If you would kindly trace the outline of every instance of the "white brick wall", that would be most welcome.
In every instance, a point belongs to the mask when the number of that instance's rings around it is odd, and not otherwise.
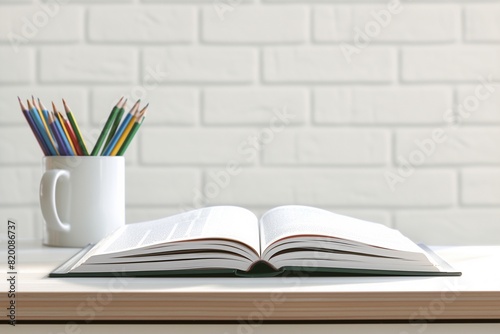
[[[294,5],[282,6],[269,5],[264,7],[246,6],[242,6],[230,14],[226,15],[222,21],[219,12],[210,6],[203,9],[202,13],[201,40],[208,43],[219,43],[223,42],[230,43],[290,43],[305,42],[308,38],[308,8],[304,6],[296,6]]]
[[[389,83],[395,80],[397,60],[395,48],[374,46],[366,49],[351,64],[347,63],[343,53],[339,47],[326,46],[306,47],[272,47],[264,49],[263,64],[263,80],[267,83],[274,83],[279,82],[300,83],[304,82],[312,84],[317,83],[349,83],[363,81],[368,82]]]
[[[107,83],[132,83],[137,76],[137,50],[131,47],[99,46],[58,46],[56,47],[48,46],[41,49],[40,54],[39,69],[40,81],[43,83],[82,83],[102,82]]]
[[[439,244],[500,243],[500,0],[477,2],[472,0],[423,2],[355,1],[257,0],[235,1],[195,0],[191,1],[115,0],[64,3],[29,1],[0,1],[0,218],[15,217],[21,223],[20,238],[41,238],[42,220],[38,204],[41,153],[18,108],[16,97],[39,96],[46,104],[68,100],[91,146],[116,100],[123,94],[131,100],[141,98],[152,107],[138,136],[127,152],[127,222],[161,217],[201,205],[235,204],[250,208],[259,214],[276,205],[297,203],[316,206],[399,228],[417,241]]]
[[[378,124],[443,124],[443,111],[452,108],[453,93],[451,88],[434,86],[416,87],[408,87],[402,86],[396,87],[358,86],[356,87],[322,87],[314,89],[314,119],[317,124],[365,124],[369,125]]]
[[[445,4],[435,4],[430,11],[428,5],[402,3],[402,8],[389,16],[387,8],[379,5],[352,5],[318,6],[314,7],[314,39],[319,42],[352,41],[356,31],[352,28],[357,27],[363,31],[368,22],[378,19],[382,24],[386,25],[374,42],[405,42],[409,43],[428,42],[447,42],[459,39],[460,6]]]
[[[196,27],[196,8],[188,6],[150,6],[146,7],[138,6],[97,6],[89,10],[88,23],[89,41],[117,43],[115,42],[134,43],[161,42],[190,42],[194,40]]]
[[[498,59],[500,56],[500,47],[494,46],[473,45],[461,46],[451,46],[424,46],[403,48],[402,53],[402,80],[406,82],[422,82],[471,81],[476,82],[480,76],[485,77],[492,76],[496,80],[500,80],[500,66],[498,66]]]

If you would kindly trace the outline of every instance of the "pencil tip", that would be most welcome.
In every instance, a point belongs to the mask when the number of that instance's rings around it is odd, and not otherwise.
[[[64,108],[66,113],[69,113],[71,111],[64,98],[62,99]]]
[[[131,111],[132,115],[133,114],[139,111],[140,105],[138,102],[139,102],[139,101],[135,104],[134,105]]]
[[[33,105],[31,103],[29,99],[27,99],[28,108],[31,109],[33,109]]]
[[[54,112],[57,111],[56,107],[53,101],[51,101],[52,107]]]
[[[32,103],[35,108],[38,109],[40,108],[38,106],[33,95],[31,95],[32,99]]]
[[[18,95],[18,100],[21,108],[24,112],[25,111],[27,110],[25,106],[23,104],[19,96]]]
[[[144,117],[145,114],[149,105],[149,103],[137,113],[137,117],[140,118]]]
[[[117,104],[116,103],[116,108],[122,108],[126,102],[127,100],[125,99],[124,101],[124,96],[122,96],[119,100]]]

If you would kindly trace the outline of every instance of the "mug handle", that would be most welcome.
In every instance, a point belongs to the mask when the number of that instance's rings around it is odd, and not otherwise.
[[[62,223],[58,215],[56,207],[56,185],[59,178],[62,177],[69,179],[69,172],[65,170],[56,169],[52,170],[46,171],[42,177],[40,185],[40,192],[39,194],[42,214],[46,223],[48,228],[62,232],[70,232],[70,225]]]

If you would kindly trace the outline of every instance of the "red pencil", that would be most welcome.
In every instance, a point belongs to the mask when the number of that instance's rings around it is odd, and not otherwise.
[[[62,113],[58,112],[61,116],[59,117],[65,122],[61,125],[63,125],[67,131],[71,141],[73,144],[75,148],[77,155],[83,156],[83,152],[78,142],[78,140],[68,119],[63,116]]]

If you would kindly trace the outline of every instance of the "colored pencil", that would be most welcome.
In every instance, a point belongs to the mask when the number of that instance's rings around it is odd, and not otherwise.
[[[32,94],[32,102],[33,104],[43,116],[45,120],[45,124],[49,125],[48,120],[48,111],[41,103],[40,99],[38,98],[37,97],[38,104],[36,103],[34,98]]]
[[[29,100],[27,100],[27,101],[29,112],[35,124],[38,129],[40,136],[45,145],[48,149],[50,151],[50,155],[57,155],[57,152],[55,148],[49,139],[42,121],[38,112]]]
[[[49,112],[49,124],[52,129],[55,138],[59,145],[60,149],[61,155],[68,155],[68,152],[66,152],[66,148],[62,136],[58,127],[57,126],[56,119],[53,112]]]
[[[104,156],[108,156],[111,152],[128,125],[128,124],[139,107],[140,100],[138,100],[124,119],[110,142],[105,148],[102,154]]]
[[[48,125],[48,121],[43,112],[42,108],[38,105],[37,104],[33,95],[32,96],[32,104],[35,110],[36,110],[43,125],[48,138],[50,142],[49,144],[55,149],[56,153],[58,153],[57,150],[57,146],[55,143]]]
[[[83,155],[87,156],[89,155],[86,147],[85,142],[82,136],[75,118],[74,117],[72,113],[65,100],[63,99],[62,99],[65,111],[77,138],[81,149],[82,149]]]
[[[142,124],[144,120],[148,105],[140,112],[140,113],[136,119],[132,128],[130,132],[117,153],[118,156],[122,156],[125,152],[130,144],[135,135]]]
[[[46,130],[48,130],[47,120],[44,113],[43,112],[40,106],[38,105],[37,104],[33,95],[32,96],[32,104],[34,108],[35,108],[38,113],[43,124]]]
[[[109,132],[108,136],[104,145],[104,148],[108,147],[108,146],[116,132],[121,121],[123,115],[125,111],[125,105],[127,101],[126,99],[125,102],[122,107],[118,110],[116,117],[112,126]]]
[[[111,156],[115,156],[118,152],[121,147],[128,136],[132,128],[142,116],[145,112],[147,109],[149,104],[148,104],[140,111],[136,111],[135,115],[134,116],[129,122],[123,133],[120,137],[110,154]]]
[[[54,103],[53,101],[52,103],[54,120],[59,133],[61,137],[62,141],[64,147],[65,155],[74,155],[73,151],[70,144],[65,132],[63,128],[63,124],[62,123],[58,117],[58,112]]]
[[[46,129],[48,137],[51,142],[57,153],[58,155],[58,146],[54,138],[52,131],[48,125],[49,124],[49,120],[48,116],[49,112],[45,107],[40,100],[39,98],[38,100],[38,104],[37,109],[42,112],[43,117],[45,120],[44,125]],[[33,103],[35,106],[35,102],[33,96],[32,95]]]
[[[45,156],[51,155],[50,151],[48,149],[44,143],[34,122],[28,110],[23,104],[20,98],[18,96],[18,99],[22,112],[28,123],[35,137]]]
[[[89,153],[73,113],[64,99],[62,100],[66,114],[58,111],[53,101],[52,104],[52,111],[48,110],[39,99],[32,95],[31,100],[27,99],[27,108],[18,96],[18,101],[22,112],[30,128],[45,156],[88,156]],[[120,156],[124,154],[145,118],[149,104],[140,109],[140,99],[136,101],[128,113],[124,116],[127,100],[122,96],[112,109],[95,145],[92,150],[91,155],[96,156]]]
[[[60,112],[55,112],[55,115],[59,121],[59,122],[64,133],[65,144],[67,141],[67,147],[68,145],[70,149],[71,147],[71,151],[74,155],[78,154],[75,152],[77,152],[69,134],[69,130],[68,132],[66,121],[67,121],[64,117]]]
[[[92,157],[98,155],[102,145],[112,125],[113,125],[119,111],[122,107],[123,96],[122,96],[118,102],[113,108],[107,120],[93,149],[91,153]]]
[[[73,130],[71,124],[68,119],[64,119],[65,123],[65,126],[68,132],[69,136],[69,138],[73,144],[74,147],[76,151],[76,155],[83,156],[83,152],[78,142],[76,135]]]

